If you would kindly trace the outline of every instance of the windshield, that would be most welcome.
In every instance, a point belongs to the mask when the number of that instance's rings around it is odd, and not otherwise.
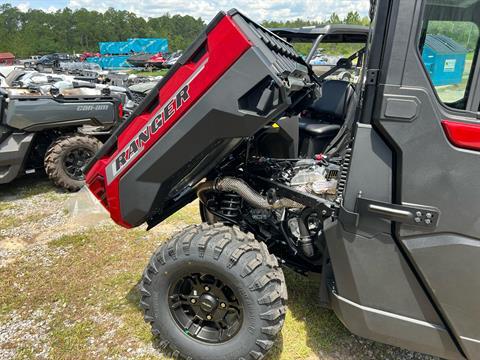
[[[340,59],[347,59],[361,50],[366,46],[362,43],[320,43],[309,62],[317,76],[321,76],[335,66],[336,66]],[[360,65],[358,58],[351,61],[351,67],[347,68],[340,68],[332,74],[327,77],[327,79],[340,79],[356,83],[358,80],[359,67]],[[297,42],[293,44],[295,49],[306,59],[312,50],[314,43],[312,42]]]
[[[273,29],[272,31],[293,45],[296,51],[311,65],[314,72],[320,77],[326,79],[337,79],[344,80],[356,83],[359,78],[360,69],[363,63],[364,52],[361,50],[365,49],[369,31],[368,27],[361,26],[345,25],[329,25],[329,27],[315,29],[305,28],[289,28]]]
[[[320,47],[316,50],[314,55],[310,63],[312,65],[326,64],[331,65],[336,65],[339,59],[344,58],[348,58],[365,47],[365,44],[334,43],[328,44],[320,44]]]

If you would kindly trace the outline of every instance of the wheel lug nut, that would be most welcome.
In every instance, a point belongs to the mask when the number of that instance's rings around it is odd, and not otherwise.
[[[212,316],[210,314],[206,316],[207,320],[211,320],[212,318]]]
[[[197,303],[196,302],[196,299],[193,298],[189,301],[193,304]]]
[[[220,304],[221,308],[226,308],[226,304],[224,303],[222,303]]]
[[[205,286],[204,289],[206,291],[210,291],[210,288],[207,286]]]

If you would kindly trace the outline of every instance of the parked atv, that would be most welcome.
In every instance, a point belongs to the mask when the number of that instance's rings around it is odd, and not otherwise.
[[[303,273],[316,272],[322,274],[318,303],[332,309],[350,331],[367,338],[450,359],[480,358],[480,281],[480,231],[478,213],[480,198],[480,122],[480,87],[479,34],[470,30],[480,25],[480,0],[372,0],[372,30],[363,53],[365,58],[358,84],[345,84],[319,77],[293,46],[235,10],[219,14],[126,121],[115,132],[87,166],[87,186],[117,223],[129,229],[147,222],[149,230],[198,197],[203,224],[185,229],[160,246],[150,259],[139,287],[144,316],[163,347],[175,358],[202,360],[261,360],[272,346],[285,320],[287,292],[281,264]],[[468,67],[461,66],[456,53],[439,54],[435,75],[446,77],[459,70],[464,80],[450,89],[434,85],[422,59],[427,34],[456,28],[466,33],[459,36],[476,46]],[[299,120],[311,119],[314,147],[299,157]],[[323,146],[317,140],[322,130],[334,133]],[[337,125],[335,130],[316,128],[330,121]]]
[[[0,184],[7,183],[24,174],[44,170],[52,181],[58,186],[71,191],[79,190],[84,185],[84,176],[82,169],[99,149],[121,117],[122,98],[108,94],[100,95],[78,95],[82,89],[71,90],[69,96],[53,95],[44,95],[39,92],[24,88],[0,89]]]

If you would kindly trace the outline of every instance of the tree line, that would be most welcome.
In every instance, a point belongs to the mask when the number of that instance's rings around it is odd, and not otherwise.
[[[361,17],[359,13],[355,11],[350,11],[346,16],[342,18],[336,13],[332,13],[326,21],[306,21],[301,19],[297,19],[292,21],[278,22],[280,21],[268,21],[263,23],[263,25],[269,28],[287,27],[287,28],[291,27],[295,28],[299,27],[324,26],[330,24],[343,24],[368,26],[370,22],[369,16]],[[362,44],[322,44],[321,49],[317,49],[322,53],[337,56],[348,57],[365,46]],[[296,43],[294,46],[297,52],[304,56],[308,55],[313,45],[309,43]]]
[[[77,53],[98,51],[98,41],[124,41],[128,38],[141,37],[168,38],[170,51],[185,50],[207,24],[201,19],[186,15],[166,15],[146,19],[124,10],[109,9],[103,13],[93,10],[80,9],[76,10],[65,8],[51,13],[36,9],[30,9],[26,13],[9,4],[1,4],[0,9],[0,52],[10,51],[18,57],[24,57],[55,52]],[[474,24],[458,22],[438,22],[429,22],[427,32],[447,35],[470,50],[474,49],[479,35],[478,29]],[[346,24],[369,25],[369,18],[360,16],[358,12],[352,11],[342,18],[334,12],[326,21],[308,21],[301,19],[282,21],[266,21],[262,24],[267,28],[284,27],[321,26],[328,24]],[[346,52],[351,49],[343,45],[335,50],[335,45],[328,45],[328,51]],[[303,53],[308,52],[307,45],[296,45],[297,49]]]
[[[461,45],[470,52],[474,51],[479,37],[479,29],[477,25],[472,22],[456,21],[431,21],[427,24],[427,28],[426,30],[427,34],[441,34],[446,36],[452,39]]]
[[[18,58],[55,52],[77,53],[98,51],[98,41],[124,41],[128,38],[142,37],[151,38],[167,38],[169,42],[169,50],[173,51],[186,49],[207,24],[201,19],[186,15],[167,15],[145,19],[131,12],[121,10],[109,9],[103,13],[93,10],[80,9],[76,10],[66,8],[53,12],[47,12],[33,8],[24,13],[10,4],[1,4],[0,9],[0,52],[8,51],[14,53]],[[368,18],[362,17],[356,12],[350,12],[342,19],[335,13],[325,22],[307,21],[301,19],[286,21],[267,21],[262,24],[268,28],[284,27],[320,26],[329,23],[369,24]]]
[[[48,13],[41,10],[31,9],[26,12],[22,12],[9,4],[2,4],[0,8],[0,52],[9,51],[20,57],[57,52],[73,53],[92,52],[98,52],[98,41],[124,41],[129,38],[141,37],[146,38],[168,38],[170,50],[185,49],[205,26],[203,19],[190,16],[172,15],[165,15],[154,18],[145,19],[127,11],[110,9],[103,13],[84,9],[73,10],[66,8],[52,13]]]

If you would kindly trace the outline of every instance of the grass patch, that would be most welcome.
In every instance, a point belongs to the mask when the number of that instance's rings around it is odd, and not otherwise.
[[[170,70],[166,69],[162,69],[160,70],[153,71],[137,70],[133,70],[129,71],[130,74],[134,74],[148,77],[161,76],[165,76],[168,72]]]
[[[67,235],[61,236],[61,237],[50,242],[49,245],[51,247],[55,247],[80,246],[84,244],[88,239],[88,235],[83,233],[84,234]]]
[[[113,331],[104,357],[127,355],[127,348],[150,347],[153,341],[149,325],[144,323],[142,312],[138,306],[140,295],[137,286],[149,257],[157,246],[168,238],[160,233],[148,233],[140,229],[129,231],[113,226],[104,229],[60,237],[50,243],[49,249],[74,247],[66,256],[54,259],[54,265],[44,268],[26,259],[0,270],[0,276],[4,281],[4,291],[0,296],[3,314],[16,310],[50,307],[54,304],[61,310],[56,314],[50,335],[52,351],[51,358],[58,359],[74,358],[81,359],[92,358],[92,348],[88,339],[100,339],[106,331]],[[331,312],[321,308],[316,304],[319,279],[305,278],[287,270],[286,275],[290,297],[288,313],[282,334],[269,356],[268,360],[315,359],[319,351],[330,352],[337,343],[350,335]],[[167,224],[182,228],[189,223],[198,222],[198,204],[194,203],[167,219]],[[113,325],[92,323],[91,318],[104,313],[108,318],[117,319],[120,323]],[[15,290],[13,284],[18,282],[18,272],[22,269],[22,291]]]
[[[53,185],[48,182],[43,184],[33,186],[31,185],[27,185],[20,187],[17,191],[18,198],[25,198],[34,196],[39,195],[45,193],[54,191]]]
[[[89,320],[85,321],[76,322],[72,324],[65,323],[65,321],[59,320],[52,325],[51,339],[52,353],[50,354],[51,358],[56,359],[70,358],[70,355],[77,354],[78,358],[89,358],[81,355],[85,353],[88,348],[88,338],[101,335],[102,332],[96,324]]]
[[[284,327],[282,332],[281,347],[277,346],[269,359],[315,359],[317,354],[321,352],[326,353],[332,352],[337,345],[348,338],[350,334],[339,321],[332,311],[320,307],[317,302],[320,280],[316,276],[309,278],[297,274],[292,271],[287,269],[285,273],[289,298],[288,309]]]
[[[201,221],[199,213],[199,207],[198,202],[193,202],[190,206],[186,207],[180,211],[171,215],[171,216],[164,221],[164,224],[175,224],[182,223],[190,225],[200,223]]]
[[[0,216],[0,229],[4,230],[12,228],[18,225],[19,220],[17,216]]]
[[[165,241],[173,230],[179,230],[189,224],[199,223],[198,203],[194,202],[169,218],[151,233],[139,228],[128,231],[112,224],[79,234],[62,236],[50,242],[46,250],[32,252],[1,268],[2,290],[0,294],[0,321],[9,321],[9,316],[14,310],[17,317],[28,318],[32,310],[41,309],[50,320],[48,333],[49,359],[63,359],[130,358],[161,359],[165,356],[139,353],[132,356],[132,351],[151,349],[153,340],[149,325],[145,324],[139,304],[140,294],[137,285],[142,275],[143,270],[155,248]],[[289,298],[289,307],[282,333],[269,355],[267,360],[362,359],[367,351],[375,358],[397,358],[390,347],[363,340],[359,343],[343,326],[331,311],[321,308],[317,303],[320,280],[316,277],[307,278],[285,269]],[[35,348],[31,342],[19,339],[16,345],[18,359],[30,359]]]
[[[7,201],[3,202],[0,202],[0,212],[2,211],[11,210],[9,209],[14,209],[16,206],[13,204],[9,202],[5,202]]]
[[[1,198],[3,203],[5,198],[22,199],[35,196],[42,194],[59,194],[58,191],[49,180],[45,179],[38,180],[38,176],[31,176],[18,179],[8,184],[1,185],[0,190],[0,200]]]
[[[10,313],[15,310],[16,310],[17,306],[17,304],[15,303],[1,303],[0,306],[0,319],[7,316]]]
[[[31,214],[27,215],[23,220],[22,218],[22,223],[28,222],[31,223],[37,222],[45,218],[46,216],[46,214],[42,213],[34,213],[36,214]]]
[[[14,358],[12,359],[15,360],[20,360],[35,359],[36,357],[36,351],[30,347],[26,346],[23,346],[18,349]]]

